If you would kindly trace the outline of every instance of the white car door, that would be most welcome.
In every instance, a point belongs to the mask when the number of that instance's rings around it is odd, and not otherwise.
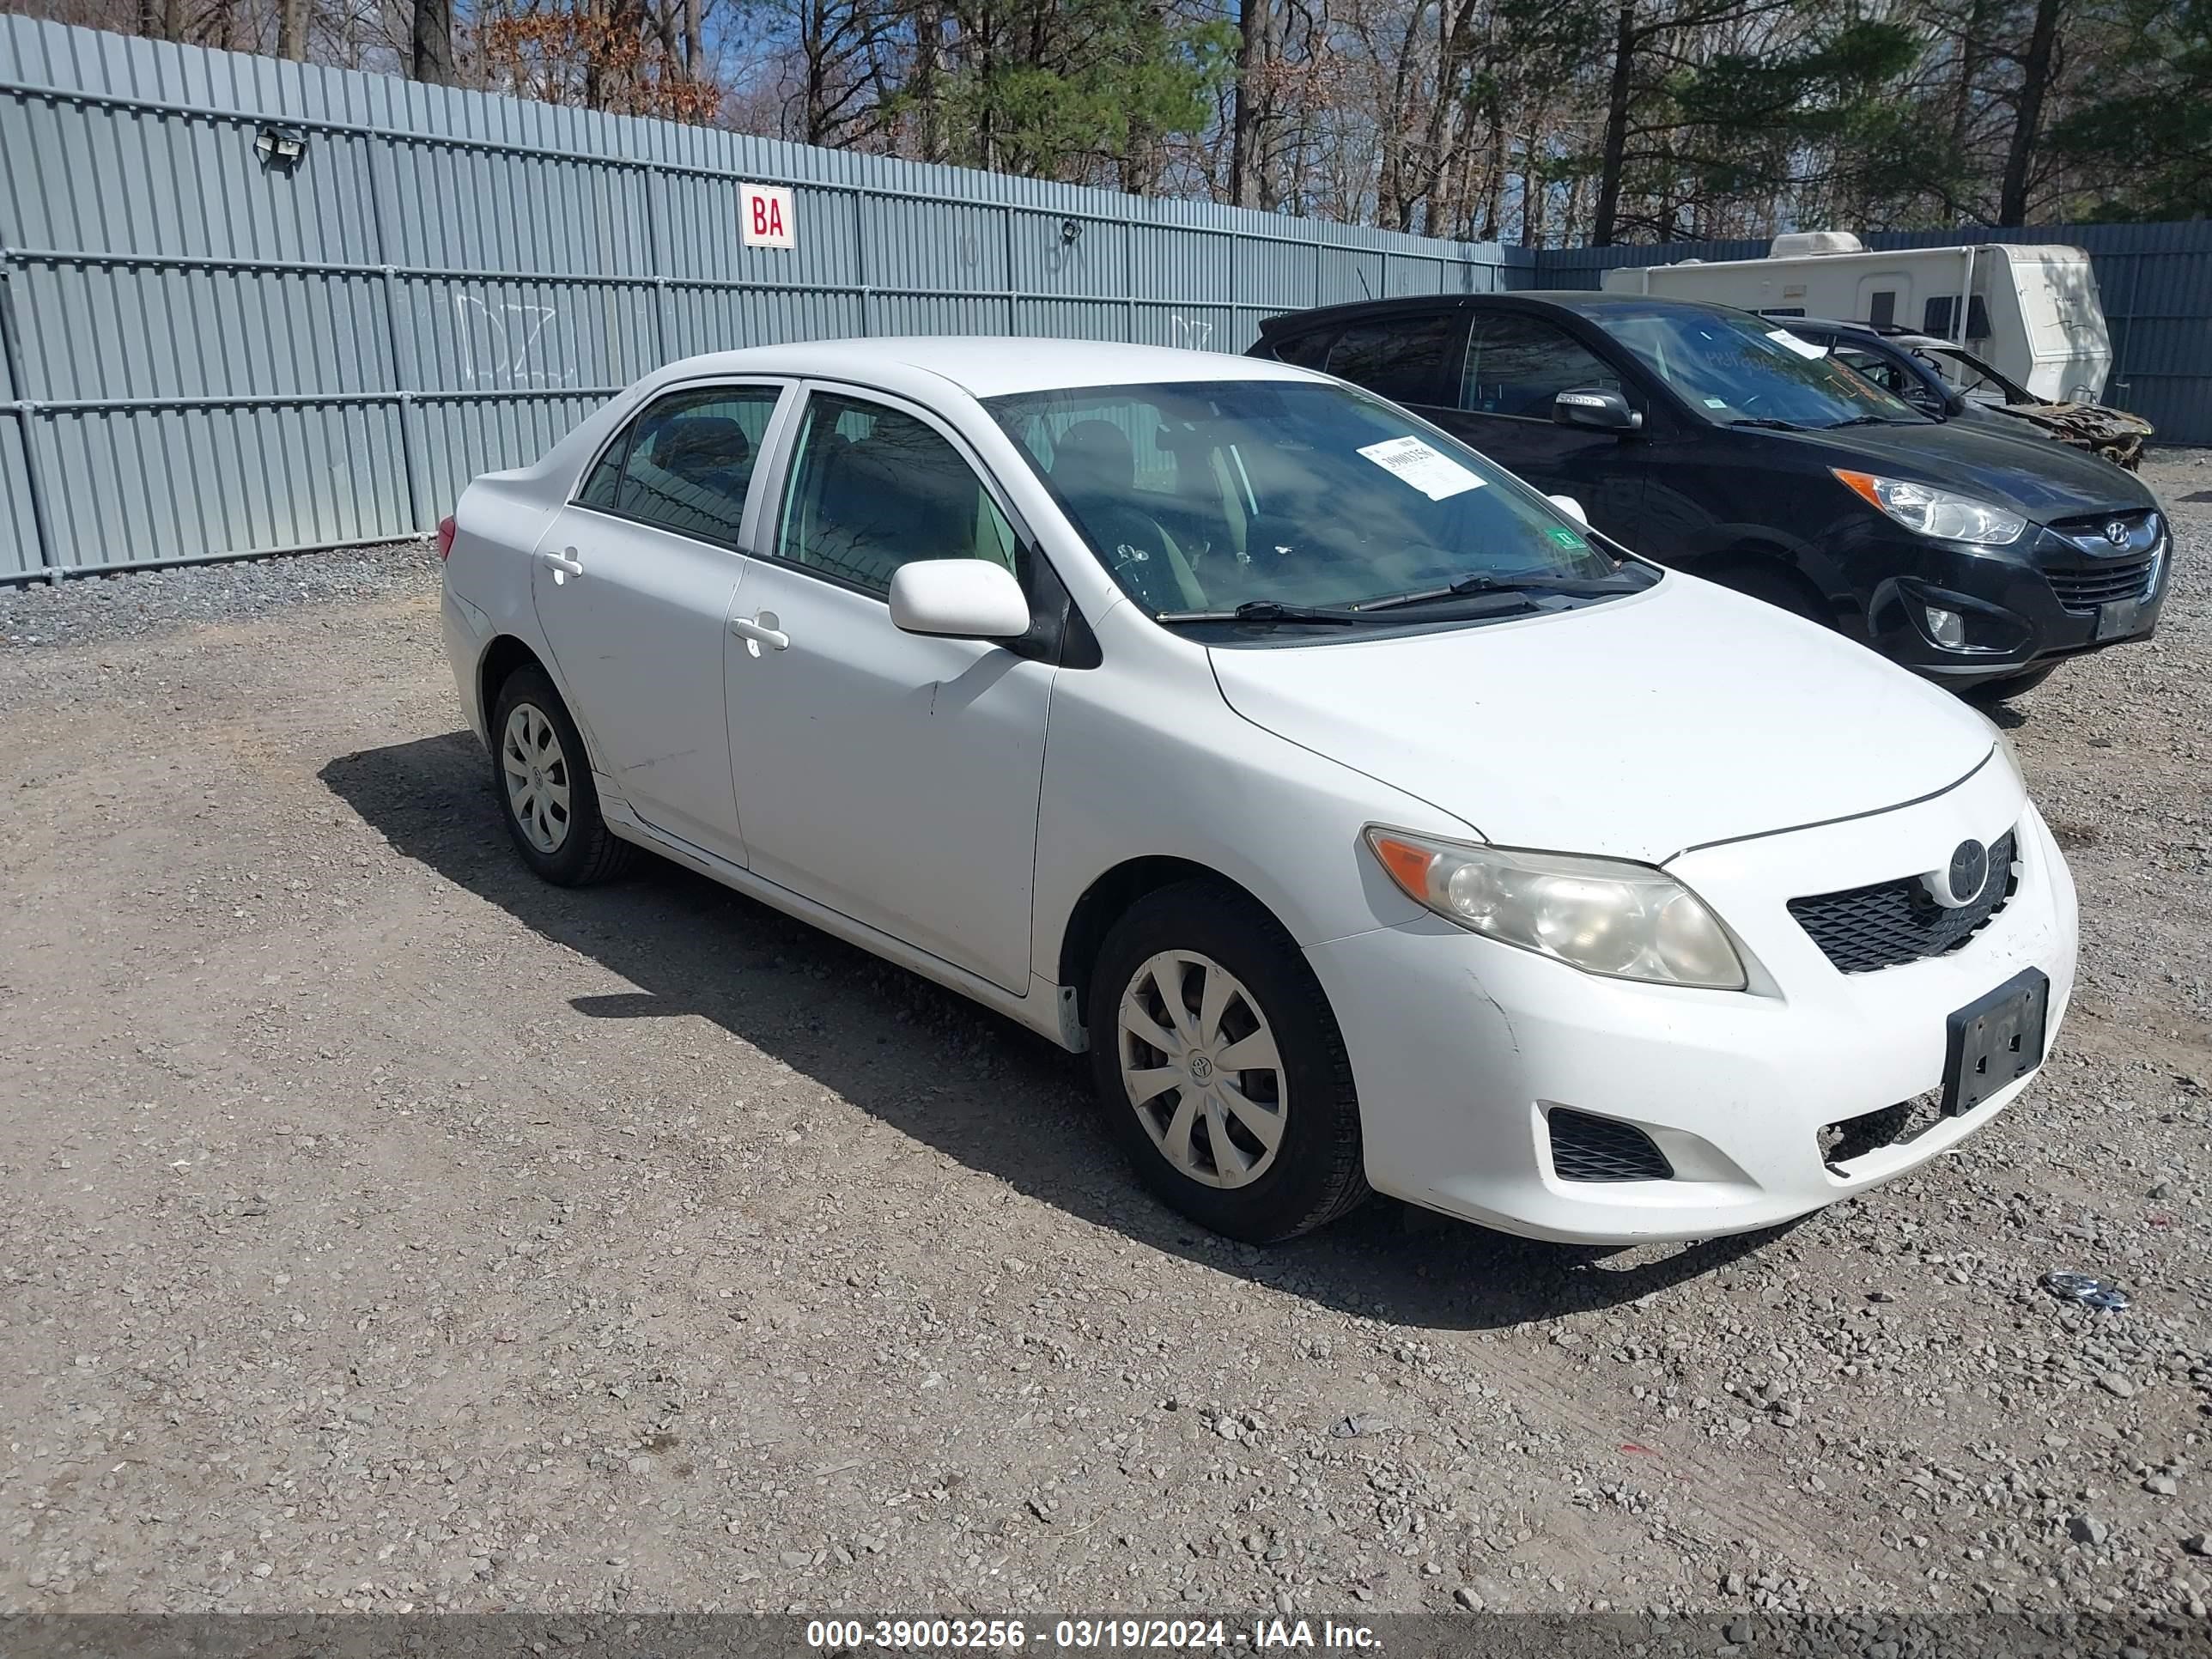
[[[896,567],[922,558],[991,557],[1024,574],[1023,538],[963,447],[931,416],[896,399],[814,386],[795,417],[790,458],[773,521],[765,519],[731,624],[726,675],[729,737],[751,867],[761,875],[1018,994],[1029,990],[1031,883],[1052,666],[996,643],[910,635],[892,626],[886,598]]]
[[[752,479],[786,384],[726,382],[675,390],[655,400],[611,443],[538,546],[532,575],[536,613],[596,769],[647,823],[738,863],[744,862],[723,709],[723,654],[727,618],[748,562],[740,552]]]

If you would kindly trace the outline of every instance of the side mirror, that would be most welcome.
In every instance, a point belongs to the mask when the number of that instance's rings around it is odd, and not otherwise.
[[[1565,495],[1551,495],[1546,498],[1564,514],[1578,524],[1587,527],[1589,522],[1583,506],[1576,497]]]
[[[1555,396],[1552,414],[1556,423],[1592,429],[1626,432],[1640,428],[1644,421],[1640,412],[1632,409],[1623,393],[1609,388],[1589,387],[1565,390]]]
[[[1031,623],[1029,603],[1014,575],[1003,567],[986,560],[955,558],[920,561],[903,565],[895,572],[888,597],[891,622],[900,630],[922,635],[987,640],[1016,639],[1029,631]]]

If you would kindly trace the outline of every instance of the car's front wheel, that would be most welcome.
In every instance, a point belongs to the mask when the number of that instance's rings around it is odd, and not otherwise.
[[[612,878],[629,862],[630,846],[611,834],[602,817],[583,741],[564,704],[543,670],[528,665],[511,672],[498,692],[490,724],[493,777],[511,837],[526,862],[542,878],[562,885],[581,885]]]
[[[1089,1013],[1094,1082],[1111,1128],[1147,1186],[1174,1208],[1211,1230],[1249,1243],[1273,1243],[1313,1230],[1348,1212],[1367,1195],[1358,1103],[1344,1043],[1324,994],[1287,932],[1258,904],[1225,885],[1194,881],[1161,890],[1138,902],[1109,932],[1093,973]]]

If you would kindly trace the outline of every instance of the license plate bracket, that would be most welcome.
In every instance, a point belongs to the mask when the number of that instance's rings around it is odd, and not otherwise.
[[[2039,969],[2028,969],[1948,1016],[1947,1053],[1942,1109],[1946,1116],[1961,1115],[2034,1069],[2044,1059],[2050,986],[2048,976]]]
[[[2094,638],[2100,642],[2128,637],[2142,629],[2145,602],[2142,598],[2106,603],[2099,608]]]

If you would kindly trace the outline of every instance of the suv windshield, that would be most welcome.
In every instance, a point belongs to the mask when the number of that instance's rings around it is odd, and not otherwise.
[[[1718,425],[1745,422],[1815,429],[1875,422],[1923,422],[1926,418],[1901,400],[1830,360],[1822,349],[1799,340],[1778,320],[1731,312],[1656,306],[1646,309],[1626,307],[1593,309],[1589,319],[1627,349],[1698,413]]]
[[[1243,380],[1060,390],[991,398],[985,404],[1027,458],[1124,591],[1152,614],[1172,621],[1231,618],[1317,625],[1431,623],[1453,611],[1499,615],[1500,593],[1524,597],[1521,610],[1577,604],[1650,585],[1657,573],[1607,554],[1547,501],[1461,444],[1390,405],[1341,386],[1296,380]]]

